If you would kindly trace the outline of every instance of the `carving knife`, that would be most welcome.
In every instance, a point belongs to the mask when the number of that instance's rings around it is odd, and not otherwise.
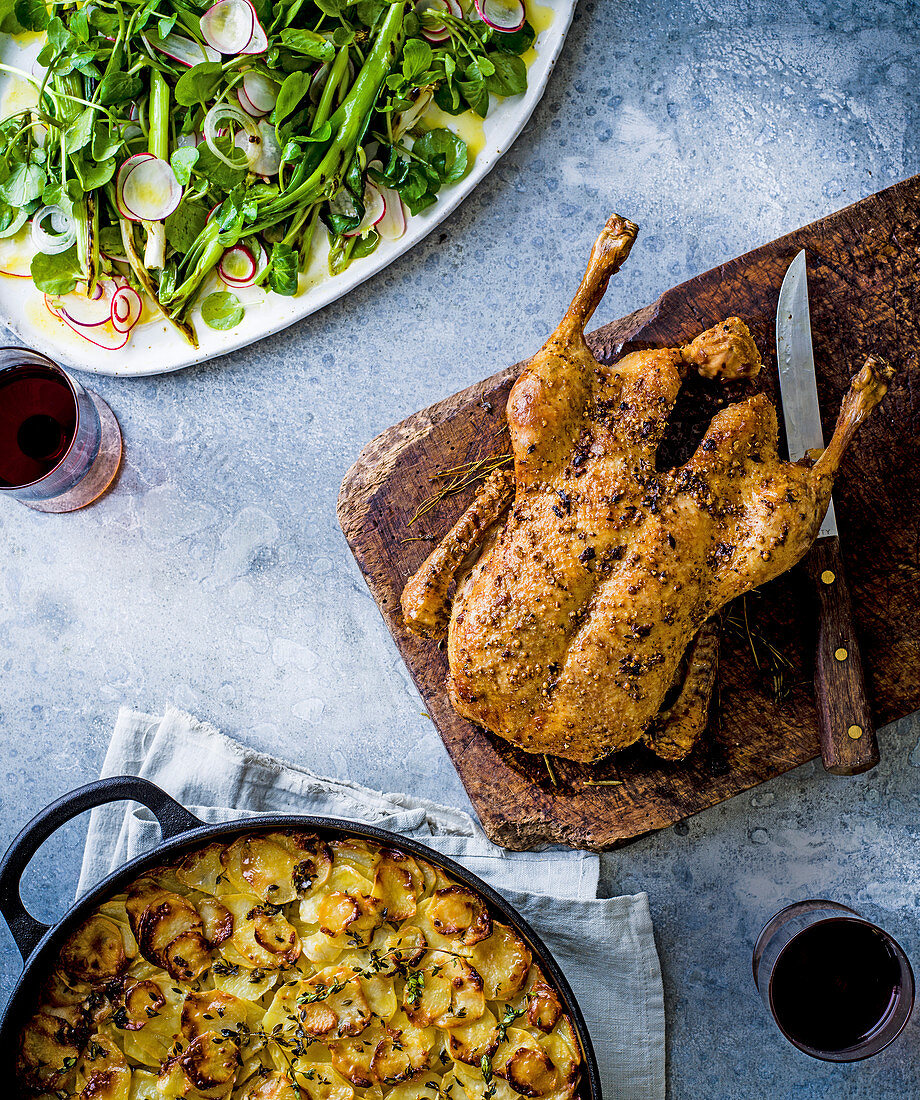
[[[815,588],[819,619],[815,674],[815,688],[821,750],[825,768],[835,775],[854,775],[876,766],[879,756],[872,717],[866,696],[862,664],[853,619],[852,607],[843,569],[834,505],[832,497],[815,541],[803,563]],[[824,450],[824,445],[812,347],[805,250],[797,254],[786,272],[780,292],[776,317],[777,363],[790,462],[799,460],[809,452]]]

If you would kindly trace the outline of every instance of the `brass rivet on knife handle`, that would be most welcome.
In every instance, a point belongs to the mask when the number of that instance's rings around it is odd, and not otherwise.
[[[879,758],[872,717],[866,697],[862,666],[849,592],[840,556],[839,540],[832,536],[818,539],[805,559],[805,564],[813,583],[817,607],[818,633],[815,660],[815,686],[819,735],[825,768],[833,774],[852,775],[865,771],[877,764]],[[830,572],[835,582],[829,585],[824,578]]]
[[[833,583],[836,578],[834,573],[830,570],[826,570],[822,572],[820,580],[824,583],[828,585]]]

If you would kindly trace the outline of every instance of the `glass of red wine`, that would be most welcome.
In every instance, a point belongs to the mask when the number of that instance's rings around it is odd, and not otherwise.
[[[25,348],[0,347],[0,496],[7,495],[37,510],[57,513],[74,511],[96,500],[112,483],[120,464],[123,440],[116,418],[107,404],[42,354]]]
[[[852,1062],[872,1056],[891,1044],[909,1020],[914,1002],[914,980],[911,966],[901,946],[887,933],[845,906],[828,900],[806,900],[781,909],[764,927],[755,946],[753,958],[754,980],[764,1002],[784,1036],[800,1050],[812,1057],[833,1062]]]

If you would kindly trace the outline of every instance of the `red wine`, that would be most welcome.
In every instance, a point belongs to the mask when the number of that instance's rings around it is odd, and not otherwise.
[[[770,989],[774,1012],[781,1027],[793,1040],[816,1051],[842,1051],[853,1047],[877,1030],[894,1008],[900,995],[900,965],[886,939],[870,926],[849,918],[820,921],[796,935],[781,952],[774,967]]]
[[[0,372],[0,487],[9,488],[27,485],[47,475],[65,455],[73,439],[76,428],[77,410],[74,396],[65,380],[49,368],[37,365],[22,365]]]

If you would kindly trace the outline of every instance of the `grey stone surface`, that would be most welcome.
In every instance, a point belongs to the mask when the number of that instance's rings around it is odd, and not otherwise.
[[[917,4],[847,0],[650,0],[644,3],[583,2],[556,73],[529,126],[483,186],[428,241],[343,301],[277,337],[201,369],[146,381],[91,380],[118,414],[126,436],[126,467],[114,493],[81,514],[52,518],[0,501],[0,805],[4,845],[41,805],[97,774],[119,703],[151,709],[170,699],[249,743],[324,772],[467,806],[465,795],[345,547],[333,513],[340,478],[364,442],[401,417],[531,352],[561,316],[603,218],[616,209],[642,224],[641,240],[598,315],[598,323],[645,304],[668,286],[920,170]],[[894,1048],[866,1064],[830,1068],[788,1048],[765,1015],[749,976],[749,950],[763,919],[788,900],[823,894],[851,903],[895,933],[920,962],[917,856],[920,726],[915,717],[882,732],[882,767],[855,780],[834,779],[811,765],[605,859],[605,880],[611,892],[649,890],[668,997],[670,1095],[676,1100],[795,1097],[882,1100],[920,1096],[919,1019]],[[61,913],[72,895],[85,823],[78,820],[47,844],[29,872],[26,899],[44,917]],[[6,996],[18,973],[18,956],[4,927],[0,931],[0,994]]]

